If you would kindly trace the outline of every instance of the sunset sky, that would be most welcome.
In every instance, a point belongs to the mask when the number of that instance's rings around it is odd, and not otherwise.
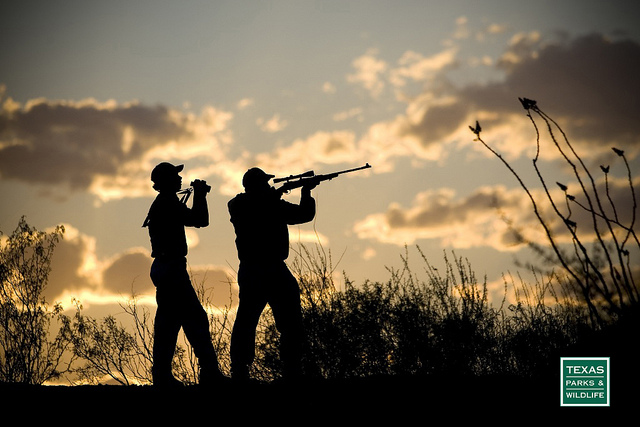
[[[86,1],[22,1],[2,1],[0,16],[0,229],[6,237],[24,214],[28,223],[44,231],[62,223],[67,231],[55,254],[47,300],[69,304],[71,296],[79,298],[86,308],[111,313],[119,310],[114,304],[134,292],[152,297],[148,233],[141,225],[154,195],[149,176],[154,165],[163,160],[185,165],[184,184],[197,177],[211,183],[209,228],[189,231],[189,266],[213,288],[217,304],[228,304],[229,288],[224,279],[237,268],[234,235],[225,204],[241,190],[241,175],[252,165],[279,176],[311,171],[323,173],[371,164],[372,168],[322,184],[313,193],[318,203],[315,222],[290,229],[292,243],[320,243],[331,252],[340,284],[342,271],[356,284],[389,279],[387,268],[401,268],[405,244],[418,276],[422,270],[417,244],[435,267],[442,267],[444,251],[467,258],[481,280],[485,274],[495,293],[502,292],[501,273],[518,273],[514,259],[527,260],[531,254],[513,241],[503,216],[536,235],[528,202],[513,175],[473,138],[468,126],[480,120],[483,137],[529,179],[536,135],[517,97],[530,97],[562,124],[578,150],[596,170],[601,163],[624,173],[611,147],[623,149],[638,173],[640,69],[640,4],[628,1],[457,1]],[[553,184],[565,170],[553,151],[541,154]],[[615,178],[610,185],[622,204],[630,199]],[[286,197],[297,202],[299,191]]]

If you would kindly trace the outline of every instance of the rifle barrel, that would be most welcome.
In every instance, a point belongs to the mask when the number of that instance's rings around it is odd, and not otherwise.
[[[311,171],[298,175],[285,178],[280,178],[273,181],[276,182],[286,181],[277,191],[281,194],[289,191],[292,189],[301,187],[315,179],[316,183],[332,179],[341,174],[352,172],[372,167],[367,162],[364,166],[332,173],[319,175],[316,175]]]
[[[371,167],[368,162],[363,166],[351,169],[345,170],[338,172],[333,173],[332,175],[335,174],[340,174],[352,172],[369,168],[371,168]]]

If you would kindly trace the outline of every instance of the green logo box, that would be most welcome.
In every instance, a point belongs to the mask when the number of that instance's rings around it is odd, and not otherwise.
[[[561,357],[561,383],[560,387],[561,397],[561,406],[610,406],[610,359],[607,357]]]

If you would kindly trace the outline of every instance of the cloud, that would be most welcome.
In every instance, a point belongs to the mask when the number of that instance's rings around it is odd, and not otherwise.
[[[323,82],[322,90],[323,92],[328,94],[332,94],[336,93],[337,90],[334,84],[330,82],[325,82],[324,84]]]
[[[132,293],[146,295],[153,295],[155,291],[149,275],[152,260],[148,251],[141,248],[134,248],[117,255],[103,264],[101,271],[99,269],[96,273],[101,275],[101,282],[103,289],[109,293],[124,296],[130,296]]]
[[[463,198],[456,198],[454,190],[446,188],[421,192],[415,197],[411,207],[405,208],[396,203],[391,204],[386,212],[369,215],[355,224],[354,231],[360,238],[371,239],[400,246],[414,243],[419,240],[435,239],[445,246],[451,246],[455,248],[469,248],[489,245],[504,250],[511,250],[514,242],[504,221],[498,213],[498,208],[511,212],[525,212],[527,201],[518,190],[507,190],[503,187],[482,187]]]
[[[366,132],[358,142],[357,146],[362,158],[375,164],[377,173],[394,171],[394,161],[398,158],[407,158],[440,162],[444,161],[447,157],[451,148],[450,142],[469,139],[467,120],[460,120],[469,114],[468,108],[463,104],[456,102],[455,98],[435,98],[432,94],[426,93],[411,101],[404,114],[400,114],[390,120],[375,123],[368,128]]]
[[[371,49],[363,55],[353,60],[352,67],[356,70],[352,73],[347,75],[347,82],[354,83],[360,85],[368,91],[372,97],[376,98],[380,95],[385,86],[383,76],[389,65],[383,60],[377,58],[378,52],[376,49]]]
[[[469,37],[470,33],[468,25],[468,18],[465,16],[461,16],[456,19],[456,27],[452,37],[455,39],[465,39]]]
[[[53,254],[49,282],[44,294],[48,301],[60,301],[65,305],[70,304],[72,298],[80,299],[83,304],[108,304],[129,296],[133,293],[141,295],[153,295],[155,291],[149,277],[151,259],[148,250],[140,248],[133,248],[110,258],[100,260],[97,255],[95,238],[81,232],[72,225],[65,224],[65,232],[63,238],[58,244]]]
[[[492,23],[493,24],[489,24],[483,32],[479,33],[483,35],[478,38],[482,39],[484,38],[484,34],[501,34],[506,32],[509,28],[509,26],[504,24]]]
[[[485,139],[511,158],[529,155],[534,147],[535,135],[517,100],[521,96],[532,98],[562,124],[579,149],[593,154],[607,151],[614,142],[627,149],[633,158],[640,139],[635,131],[636,121],[634,94],[639,92],[640,80],[634,76],[640,62],[640,44],[626,40],[613,40],[597,35],[547,40],[537,33],[515,34],[501,57],[490,59],[475,51],[473,57],[493,66],[502,78],[486,83],[453,84],[451,72],[470,62],[463,60],[461,45],[447,44],[441,51],[428,55],[413,50],[404,52],[394,64],[382,59],[374,48],[353,61],[347,80],[379,97],[386,87],[391,87],[404,110],[392,117],[372,123],[358,135],[355,130],[317,131],[279,147],[269,153],[251,154],[236,146],[231,128],[234,114],[208,106],[196,115],[161,106],[149,106],[135,102],[119,104],[115,102],[33,100],[22,105],[5,96],[6,89],[0,90],[0,176],[48,187],[59,186],[88,191],[102,200],[153,195],[148,179],[150,171],[159,160],[194,161],[186,170],[185,183],[194,177],[218,179],[220,193],[230,195],[238,191],[241,177],[248,167],[259,164],[279,174],[309,169],[325,164],[372,162],[376,173],[391,172],[395,167],[394,159],[403,158],[441,162],[447,159],[453,149],[466,149],[473,140],[467,126],[477,119],[482,121]],[[265,131],[276,132],[290,124],[275,114],[257,122]],[[333,114],[334,120],[341,121],[351,118],[373,117],[369,110],[355,108]],[[503,26],[487,27],[481,33],[486,35],[505,31]],[[468,42],[471,38],[462,31],[457,33],[456,43]],[[456,31],[468,28],[468,20],[459,19]],[[251,105],[253,100],[247,97],[238,107]],[[556,156],[546,149],[544,155]]]
[[[465,149],[473,142],[467,126],[479,119],[482,123],[483,137],[508,158],[530,157],[535,150],[535,132],[519,102],[518,97],[532,98],[560,124],[580,153],[596,156],[607,156],[612,145],[627,147],[629,158],[635,158],[640,148],[640,134],[636,131],[637,119],[635,94],[640,93],[640,80],[635,76],[640,64],[640,44],[629,40],[613,40],[596,33],[571,39],[562,36],[551,40],[536,32],[514,34],[503,54],[496,59],[475,55],[468,62],[461,59],[461,46],[451,45],[429,57],[414,51],[405,52],[394,67],[376,58],[377,51],[372,51],[356,60],[360,70],[370,70],[352,76],[352,81],[359,82],[378,94],[387,82],[396,90],[396,99],[406,104],[405,111],[392,118],[372,124],[356,144],[363,157],[376,162],[376,173],[394,170],[394,158],[406,157],[442,162],[454,148]],[[488,83],[453,84],[450,73],[465,63],[474,66],[479,61],[492,67],[503,76]],[[560,158],[551,141],[543,138],[541,157],[547,159]],[[504,26],[487,27],[483,34],[504,32]],[[419,92],[409,95],[409,83],[419,83]],[[539,128],[544,135],[547,126],[538,119]],[[459,29],[466,26],[466,20],[459,20]],[[475,150],[484,150],[476,144]]]
[[[255,163],[274,174],[279,175],[288,175],[310,169],[320,164],[336,164],[345,162],[350,163],[360,158],[355,142],[355,134],[350,131],[337,131],[329,132],[319,131],[303,139],[297,139],[287,146],[278,148],[274,152],[258,154],[255,158]]]
[[[263,132],[273,133],[281,131],[288,126],[288,122],[280,118],[280,115],[276,114],[269,119],[261,118],[257,119],[256,123],[260,128]]]
[[[51,270],[47,287],[45,288],[44,295],[50,302],[55,300],[65,293],[78,293],[84,289],[97,290],[101,282],[101,276],[96,272],[100,269],[96,254],[96,239],[84,234],[74,227],[64,223],[65,231],[63,238],[56,247],[51,260]]]
[[[414,199],[410,207],[405,207],[393,202],[385,212],[368,215],[354,224],[354,231],[359,238],[401,246],[423,240],[434,240],[446,247],[460,248],[491,247],[499,251],[510,251],[520,249],[525,241],[546,243],[548,238],[533,210],[531,200],[522,188],[507,189],[503,186],[484,186],[463,197],[457,197],[455,190],[444,188],[420,192]],[[563,192],[554,182],[548,182],[550,196],[558,209],[563,215],[578,225],[575,231],[583,243],[590,243],[597,238],[593,225],[594,218],[591,213],[580,206],[589,207],[588,202],[580,184],[575,179],[566,181],[567,193]],[[603,176],[596,181],[596,190],[606,215],[629,227],[633,220],[633,203],[629,180],[609,177],[608,191]],[[541,216],[557,243],[570,243],[572,238],[565,223],[559,219],[549,201],[549,196],[541,189],[529,188]],[[613,224],[617,238],[622,241],[627,234],[625,229]],[[589,195],[596,210],[600,213],[593,189],[588,188]],[[604,238],[609,239],[604,223],[600,221],[599,228]],[[579,205],[572,202],[567,205],[566,194],[574,195]],[[632,182],[635,189],[640,183],[640,177]]]
[[[363,121],[363,109],[360,107],[355,107],[348,110],[337,113],[333,115],[333,120],[338,122],[347,120],[355,117],[359,121]]]
[[[389,79],[391,84],[396,87],[403,87],[407,84],[407,80],[422,82],[433,79],[445,70],[450,69],[456,66],[457,60],[456,56],[457,52],[457,48],[448,48],[432,56],[426,57],[419,53],[412,51],[406,51],[398,61],[398,66],[390,70],[389,75]]]
[[[326,247],[329,246],[329,240],[327,236],[314,230],[307,230],[301,229],[299,226],[295,228],[290,227],[289,231],[290,241],[297,243],[304,243],[319,244]]]
[[[74,190],[88,190],[104,199],[149,194],[149,174],[152,167],[161,159],[173,158],[183,160],[199,157],[218,158],[230,141],[227,127],[232,114],[209,107],[204,108],[200,115],[187,114],[161,105],[148,106],[135,102],[121,104],[111,101],[102,103],[91,99],[80,101],[52,101],[44,99],[31,100],[23,106],[8,98],[3,101],[0,111],[0,175],[4,179],[14,179],[44,186],[62,185]]]
[[[377,255],[377,251],[372,247],[368,247],[362,252],[361,256],[362,258],[363,259],[367,261],[372,259],[376,257]]]
[[[538,33],[516,35],[512,39],[509,47],[497,63],[497,67],[505,72],[505,80],[485,85],[478,85],[461,88],[457,94],[459,101],[476,109],[492,111],[497,114],[507,114],[517,108],[517,97],[526,97],[537,100],[540,107],[557,120],[571,138],[589,150],[608,150],[613,143],[625,146],[637,146],[640,142],[637,130],[636,94],[640,92],[640,81],[637,77],[637,70],[640,66],[640,44],[630,40],[613,40],[598,34],[592,34],[569,40],[562,39],[553,41],[544,40]]]
[[[243,110],[248,108],[254,105],[255,104],[255,100],[252,98],[243,98],[237,103],[237,107],[239,110]]]
[[[143,248],[132,248],[105,259],[99,259],[96,253],[96,239],[87,235],[71,225],[65,224],[64,238],[58,244],[53,255],[48,285],[45,289],[44,295],[49,302],[59,302],[68,307],[73,297],[79,300],[85,305],[103,305],[123,302],[134,294],[152,302],[155,295],[155,289],[149,275],[152,259],[148,250]],[[222,307],[229,303],[229,293],[236,296],[237,290],[233,285],[233,274],[228,268],[210,265],[189,266],[194,285],[202,284],[209,293],[213,304]]]

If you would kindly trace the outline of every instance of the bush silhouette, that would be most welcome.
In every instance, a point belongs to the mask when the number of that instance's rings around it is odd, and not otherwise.
[[[532,268],[535,280],[529,284],[505,274],[503,301],[489,301],[486,279],[478,280],[469,262],[453,253],[444,253],[445,269],[435,269],[417,245],[423,278],[411,268],[409,247],[400,257],[400,268],[388,267],[389,280],[355,284],[343,273],[343,290],[335,286],[336,271],[330,254],[319,245],[294,247],[289,266],[300,283],[306,340],[304,344],[304,370],[307,378],[327,380],[358,379],[370,377],[507,376],[530,378],[556,371],[557,356],[581,350],[583,356],[595,348],[612,353],[623,348],[638,319],[638,287],[634,277],[640,245],[634,229],[636,203],[633,177],[623,150],[613,149],[625,165],[633,211],[624,215],[611,197],[607,182],[611,168],[602,166],[604,186],[594,178],[562,130],[532,100],[521,100],[535,129],[538,150],[541,134],[532,114],[544,123],[554,144],[574,173],[575,182],[555,184],[564,192],[564,199],[556,202],[539,167],[539,151],[532,163],[543,187],[545,198],[537,201],[516,170],[481,137],[480,123],[471,128],[477,140],[501,160],[531,200],[532,208],[548,238],[548,243],[526,242],[554,267],[549,271],[544,268]],[[84,315],[80,304],[73,319],[61,316],[59,310],[47,311],[39,295],[48,275],[48,260],[59,234],[44,238],[21,221],[19,228],[29,236],[38,236],[41,243],[32,251],[28,246],[2,246],[2,266],[0,380],[39,383],[58,377],[61,354],[67,350],[72,364],[67,372],[77,374],[82,381],[96,383],[108,378],[121,384],[145,384],[151,381],[152,315],[133,298],[121,306],[134,324],[131,332],[110,316],[100,321]],[[251,375],[262,382],[280,378],[279,336],[269,309],[264,312],[257,332],[256,356]],[[229,340],[233,319],[233,302],[210,316],[211,333],[223,371],[229,372]],[[177,349],[173,367],[177,377],[188,384],[196,384],[198,375],[192,351],[186,342]],[[26,250],[39,259],[39,269],[26,271],[30,281],[11,282],[16,275],[12,256]],[[539,214],[543,203],[552,209],[571,238],[569,244],[562,244],[551,230],[554,226]],[[64,326],[53,345],[46,344],[43,333],[54,316],[60,316]],[[595,237],[594,250],[590,251],[581,230],[589,229]],[[17,303],[10,292],[19,288],[30,296],[22,303]],[[204,306],[210,306],[203,284],[194,280]],[[18,333],[21,320],[37,327]],[[575,209],[587,214],[588,222],[579,222]],[[507,301],[507,290],[516,300]]]
[[[39,231],[28,225],[23,216],[17,227],[6,240],[0,240],[0,382],[6,382],[30,384],[40,384],[59,378],[68,369],[63,360],[69,343],[65,339],[66,318],[61,314],[62,309],[59,305],[49,306],[43,295],[47,283],[53,251],[65,231],[63,227],[58,227],[50,233]],[[50,336],[50,328],[53,329],[52,321],[61,321],[59,331]]]

